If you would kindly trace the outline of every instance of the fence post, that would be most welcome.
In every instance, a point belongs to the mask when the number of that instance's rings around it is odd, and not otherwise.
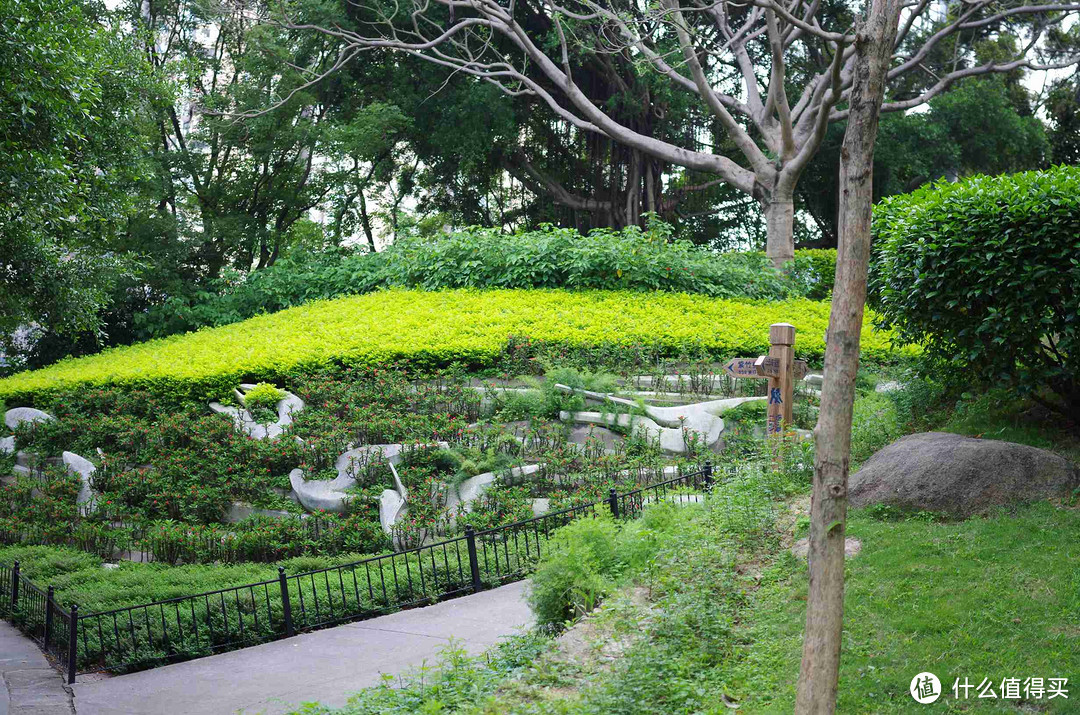
[[[54,625],[54,588],[51,584],[47,589],[45,614],[44,637],[44,647],[47,653],[49,649]]]
[[[283,607],[285,630],[286,638],[295,635],[295,629],[291,611],[291,604],[288,589],[287,579],[284,567],[278,566],[279,578],[279,582]]]
[[[12,574],[11,605],[14,610],[17,605],[19,595],[20,575],[20,562],[16,559],[13,564]]]
[[[479,592],[483,589],[483,585],[481,581],[478,557],[476,546],[475,529],[469,524],[465,529],[465,533],[474,592]]]
[[[67,676],[68,684],[74,684],[76,676],[77,666],[78,624],[78,605],[73,603],[70,608],[70,622],[68,632],[69,637],[67,659],[68,657],[68,672]]]
[[[609,491],[608,500],[611,512],[614,518],[619,518],[620,514],[619,509],[618,495],[616,490],[613,486]]]
[[[713,465],[711,460],[706,460],[702,471],[703,477],[704,488],[706,492],[711,491],[714,482],[713,475]]]

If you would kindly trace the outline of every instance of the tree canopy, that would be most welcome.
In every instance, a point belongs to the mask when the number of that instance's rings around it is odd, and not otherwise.
[[[667,4],[612,18],[604,5],[517,4],[510,26],[520,29],[527,52],[480,11],[425,5],[435,26],[454,30],[439,49],[405,52],[410,35],[382,4],[311,0],[222,4],[188,0],[131,0],[105,6],[89,0],[0,0],[4,44],[0,180],[0,264],[6,289],[0,299],[0,336],[31,333],[29,354],[0,346],[10,360],[36,364],[180,329],[165,306],[196,306],[205,296],[222,294],[288,255],[328,257],[380,248],[398,238],[482,225],[511,233],[548,224],[579,229],[645,227],[651,214],[673,226],[672,240],[687,240],[719,250],[764,248],[782,174],[793,192],[780,217],[797,245],[836,246],[836,201],[851,9],[845,3],[815,4],[812,25],[766,2],[724,9],[724,18]],[[902,193],[939,178],[1023,170],[1076,159],[1078,147],[1077,25],[1065,21],[1074,6],[998,8],[976,2],[931,13],[926,4],[911,7],[898,35],[885,103],[874,169],[876,197]],[[781,99],[788,98],[792,130],[816,116],[825,123],[823,133],[800,135],[808,153],[785,156]],[[511,82],[471,71],[469,51],[482,49],[505,59]],[[829,79],[830,57],[841,67],[840,97],[833,104],[812,91],[801,109],[795,95]],[[1071,67],[1048,76],[1044,92],[1031,90],[1031,66]],[[522,80],[519,60],[531,53],[557,60],[553,68],[532,61]],[[706,86],[695,79],[690,48],[697,49]],[[602,114],[609,129],[582,117],[584,107]],[[374,47],[364,31],[397,39]]]

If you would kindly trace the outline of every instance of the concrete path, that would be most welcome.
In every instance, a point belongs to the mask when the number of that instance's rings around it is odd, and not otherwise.
[[[65,687],[61,675],[49,663],[36,643],[23,635],[9,623],[0,620],[0,678],[4,687],[0,695],[0,715],[70,715],[73,711],[70,693]]]
[[[127,675],[101,679],[81,676],[73,687],[77,715],[230,715],[234,713],[276,715],[289,712],[305,702],[317,701],[330,706],[344,705],[350,692],[381,683],[383,674],[404,674],[420,665],[437,663],[439,650],[452,638],[461,642],[470,653],[477,654],[533,622],[531,613],[525,601],[525,581],[457,599],[214,656]]]

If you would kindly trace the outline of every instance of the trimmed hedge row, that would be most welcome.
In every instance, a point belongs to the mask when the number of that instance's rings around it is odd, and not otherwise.
[[[135,318],[145,338],[160,337],[208,326],[219,326],[315,300],[362,294],[383,288],[460,289],[546,289],[662,291],[697,293],[713,297],[773,300],[796,298],[826,299],[833,288],[835,249],[798,250],[783,272],[775,270],[763,252],[720,253],[682,241],[671,241],[671,226],[653,220],[645,230],[632,226],[619,231],[595,230],[587,234],[546,225],[534,231],[507,234],[498,230],[472,227],[446,235],[402,238],[375,254],[348,248],[314,254],[300,252],[282,257],[273,266],[250,273],[238,281],[231,276],[218,281],[219,292],[203,292],[187,297],[174,297]]]
[[[875,207],[873,224],[877,264],[869,286],[882,321],[908,341],[921,344],[932,361],[927,366],[990,382],[1007,381],[1023,393],[1049,388],[1061,398],[1054,406],[1080,419],[1080,167],[1059,166],[1046,170],[991,177],[978,175],[957,183],[939,182],[906,195],[889,197]]]
[[[569,348],[645,346],[674,357],[688,351],[703,351],[717,359],[742,354],[755,356],[767,350],[768,325],[788,321],[798,328],[797,355],[815,360],[824,354],[823,334],[828,321],[829,303],[800,299],[778,302],[745,302],[674,293],[643,293],[608,291],[518,290],[464,290],[442,291],[387,290],[360,296],[315,302],[225,326],[114,349],[0,380],[0,398],[10,405],[30,403],[46,394],[79,386],[143,388],[164,396],[189,396],[201,399],[224,394],[240,381],[279,381],[291,374],[332,364],[369,365],[404,362],[421,367],[441,367],[457,362],[473,368],[491,367],[511,340],[527,339]],[[862,350],[868,359],[886,359],[892,352],[888,333],[872,330],[867,319]]]

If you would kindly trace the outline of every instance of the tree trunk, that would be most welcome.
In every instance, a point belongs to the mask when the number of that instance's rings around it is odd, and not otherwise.
[[[767,241],[766,254],[776,268],[782,268],[784,264],[794,258],[793,227],[794,210],[792,194],[778,195],[774,194],[764,208],[766,220],[766,227]]]
[[[366,198],[362,187],[358,194],[362,227],[368,243],[371,253],[377,252],[373,231],[371,219],[369,215],[366,202]]]
[[[835,713],[841,648],[845,554],[845,529],[852,418],[867,283],[872,205],[872,166],[881,103],[902,0],[871,0],[866,17],[859,22],[856,32],[856,61],[849,116],[841,153],[838,256],[826,351],[820,414],[815,430],[816,450],[809,551],[809,586],[803,652],[795,712],[799,715]]]

